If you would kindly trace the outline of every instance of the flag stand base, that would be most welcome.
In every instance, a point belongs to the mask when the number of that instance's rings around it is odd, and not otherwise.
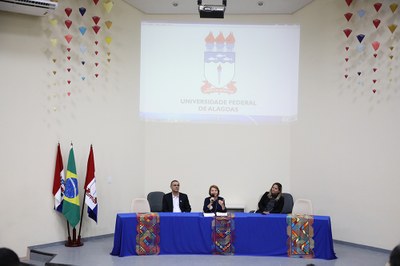
[[[73,228],[73,236],[72,240],[70,236],[69,235],[67,242],[65,244],[66,247],[78,247],[83,246],[83,242],[81,242],[81,238],[79,235],[77,239],[76,237],[76,230],[77,229]]]

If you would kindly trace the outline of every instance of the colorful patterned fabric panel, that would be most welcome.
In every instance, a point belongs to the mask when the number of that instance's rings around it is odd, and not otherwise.
[[[221,217],[217,216],[215,217],[212,223],[212,244],[213,242],[212,248],[213,254],[228,255],[234,255],[234,248],[233,244],[234,240],[234,232],[235,228],[234,223],[234,213],[228,213],[228,216]]]
[[[314,247],[314,242],[313,238],[314,234],[313,225],[313,216],[305,215],[288,215],[287,218],[288,250],[288,257],[305,257],[314,258],[314,253],[313,249]]]
[[[137,219],[138,223],[137,224],[136,247],[136,253],[139,255],[155,255],[159,254],[160,250],[159,244],[160,240],[159,231],[159,217],[158,213],[137,213]]]

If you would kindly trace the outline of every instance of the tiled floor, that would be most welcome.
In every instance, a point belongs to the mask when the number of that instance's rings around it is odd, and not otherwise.
[[[334,247],[338,260],[305,259],[278,257],[234,256],[206,255],[170,255],[148,256],[140,256],[118,257],[110,255],[113,245],[113,235],[109,236],[89,239],[85,241],[83,247],[73,248],[69,248],[61,244],[46,245],[35,247],[32,249],[42,252],[57,254],[50,262],[54,263],[85,266],[90,265],[105,266],[113,265],[122,266],[126,265],[151,266],[155,265],[188,266],[206,265],[237,266],[249,265],[294,266],[305,266],[309,264],[319,265],[352,266],[384,266],[388,259],[389,252],[382,251],[335,242]]]

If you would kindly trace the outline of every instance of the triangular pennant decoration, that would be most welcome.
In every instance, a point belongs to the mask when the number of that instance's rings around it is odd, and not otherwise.
[[[100,29],[100,28],[101,27],[96,25],[92,27],[95,33],[97,34]]]
[[[393,14],[397,9],[398,7],[398,4],[396,3],[392,3],[390,6],[390,8]]]
[[[66,35],[64,36],[68,44],[69,43],[70,43],[73,37],[71,34]]]
[[[72,9],[70,8],[65,8],[65,12],[68,17],[69,17],[72,12]]]
[[[348,28],[344,30],[344,33],[346,36],[348,38],[352,32],[352,30]]]
[[[86,8],[85,7],[81,7],[80,6],[79,11],[82,17],[83,15],[84,17],[84,15],[86,12]]]
[[[114,2],[110,1],[106,3],[103,3],[103,6],[107,13],[110,13],[113,7],[113,3]]]
[[[351,13],[348,13],[344,14],[344,15],[347,21],[351,21],[350,20],[353,14]]]
[[[397,27],[397,25],[396,24],[392,24],[388,26],[389,29],[392,34],[393,34]]]
[[[82,26],[78,28],[80,29],[79,30],[82,36],[84,35],[87,29],[86,27]]]
[[[65,24],[68,29],[69,29],[72,24],[72,21],[70,20],[65,20]]]
[[[376,41],[374,41],[373,43],[372,41],[372,46],[375,51],[377,51],[378,50],[380,46],[380,42]]]
[[[97,25],[100,19],[101,18],[97,16],[93,16],[92,19],[96,25]]]
[[[376,12],[380,12],[379,11],[382,5],[382,3],[378,3],[380,2],[376,3],[375,2],[374,7],[376,11]]]
[[[379,19],[375,19],[374,18],[373,23],[376,29],[379,27],[381,21]]]
[[[362,43],[363,40],[365,36],[364,34],[360,34],[356,36],[359,42]]]
[[[106,21],[105,24],[108,29],[110,29],[112,25],[112,22],[110,21]]]

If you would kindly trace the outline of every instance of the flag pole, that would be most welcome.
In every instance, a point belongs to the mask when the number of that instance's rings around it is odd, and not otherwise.
[[[67,221],[67,227],[68,235],[68,239],[65,245],[66,246],[70,246],[72,242],[71,239],[70,228],[68,220]]]
[[[81,237],[81,231],[83,219],[84,206],[85,202],[86,195],[86,191],[84,188],[84,193],[85,193],[83,198],[82,207],[80,221],[80,223],[78,235],[78,240],[80,243]]]

